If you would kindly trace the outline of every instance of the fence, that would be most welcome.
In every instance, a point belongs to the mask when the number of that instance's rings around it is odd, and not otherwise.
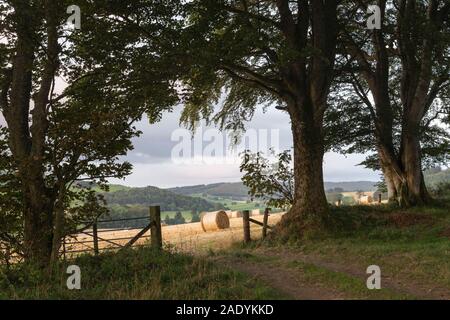
[[[138,240],[146,239],[150,239],[151,246],[160,249],[162,248],[161,211],[159,206],[151,206],[148,217],[139,217],[119,219],[99,220],[95,221],[79,230],[74,234],[63,239],[61,255],[65,260],[67,256],[72,257],[77,254],[90,252],[98,255],[100,251],[109,250],[114,250],[118,251],[132,246],[137,247],[144,244],[137,244]],[[242,212],[243,222],[244,242],[247,243],[251,241],[250,224],[252,223],[262,227],[262,239],[266,238],[268,230],[273,228],[268,224],[270,208],[264,210],[263,222],[251,218],[249,209]],[[147,220],[145,227],[139,229],[119,228],[101,228],[101,224],[108,224],[134,220]],[[124,236],[124,231],[134,231],[135,229],[137,233],[130,236]],[[115,235],[116,231],[120,236]]]
[[[150,238],[151,247],[162,248],[161,215],[159,206],[151,206],[149,210],[149,217],[139,217],[119,219],[97,220],[77,231],[76,234],[67,236],[63,239],[61,256],[65,259],[67,255],[72,255],[81,253],[92,252],[97,256],[101,250],[121,250],[133,246],[138,240]],[[144,227],[135,235],[131,237],[105,238],[102,234],[125,230],[129,230],[129,228],[109,228],[101,229],[98,225],[105,224],[110,224],[115,222],[134,221],[138,220],[148,220],[148,224]],[[88,239],[79,240],[80,235],[88,236]],[[151,235],[145,235],[149,230]],[[98,244],[106,244],[105,246]]]
[[[250,224],[251,223],[258,224],[256,225],[262,226],[262,239],[265,239],[267,235],[267,229],[272,229],[272,227],[268,225],[268,221],[269,213],[271,209],[267,207],[264,211],[264,213],[263,222],[258,221],[251,218],[250,217],[250,211],[245,209],[242,213],[243,217],[243,226],[244,238],[244,242],[247,243],[251,241]]]

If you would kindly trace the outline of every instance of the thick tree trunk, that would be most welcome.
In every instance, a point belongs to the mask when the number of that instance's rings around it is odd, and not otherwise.
[[[381,169],[383,173],[388,193],[388,202],[393,203],[397,202],[399,193],[398,192],[398,187],[402,177],[399,176],[400,168],[396,165],[396,161],[393,144],[392,143],[392,135],[385,136],[383,140],[381,137],[381,131],[376,129],[375,133],[378,141],[378,146],[377,150]]]
[[[406,198],[404,201],[407,206],[423,205],[429,202],[430,198],[426,188],[423,176],[421,162],[421,148],[419,139],[419,135],[416,131],[418,130],[418,126],[415,126],[417,130],[410,126],[404,128],[404,133],[402,138],[401,157],[402,165],[404,169],[405,179],[405,190],[404,195]]]
[[[382,171],[384,176],[387,189],[388,198],[388,202],[391,203],[395,203],[397,200],[397,191],[395,181],[394,174],[389,166],[382,164]]]
[[[431,199],[427,190],[424,179],[421,167],[420,144],[418,136],[413,134],[403,136],[402,148],[399,153],[401,160],[397,159],[392,155],[388,155],[383,151],[383,147],[378,148],[378,152],[380,163],[385,179],[388,190],[388,194],[389,202],[395,202],[402,207],[406,207],[418,205],[422,205],[428,203]]]
[[[294,143],[294,172],[295,188],[294,203],[288,213],[284,216],[280,225],[281,232],[283,236],[302,238],[306,233],[311,231],[316,232],[322,231],[326,225],[329,211],[329,207],[326,199],[323,180],[323,167],[324,145],[321,119],[314,119],[313,108],[303,105],[300,109],[290,108],[296,112],[291,112],[291,125]]]

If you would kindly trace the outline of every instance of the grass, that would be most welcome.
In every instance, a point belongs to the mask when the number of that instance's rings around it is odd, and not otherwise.
[[[0,299],[193,299],[278,299],[283,297],[270,288],[235,271],[220,267],[204,259],[190,256],[162,251],[156,251],[149,248],[142,248],[125,251],[115,254],[103,254],[97,257],[89,256],[81,256],[74,260],[60,265],[56,277],[50,280],[47,275],[18,264],[15,269],[7,271],[3,270],[0,274]],[[65,271],[68,264],[78,265],[81,269],[81,290],[68,290],[66,286],[67,275]]]
[[[300,261],[292,261],[288,266],[292,269],[296,269],[302,273],[304,279],[310,284],[321,286],[325,288],[330,288],[346,294],[350,296],[354,299],[410,299],[415,298],[409,295],[396,293],[395,291],[387,288],[382,288],[378,290],[368,290],[365,282],[360,279],[341,272],[334,271],[308,263]]]
[[[430,292],[438,289],[449,290],[450,286],[450,203],[448,199],[426,206],[404,209],[387,205],[375,206],[347,206],[335,207],[331,210],[332,218],[332,229],[327,233],[311,238],[287,242],[278,242],[277,238],[270,238],[263,242],[255,241],[247,245],[237,244],[227,251],[217,253],[222,255],[236,258],[245,261],[251,261],[279,267],[283,266],[306,277],[310,284],[333,289],[347,296],[364,299],[413,299],[422,294],[425,290]],[[353,276],[364,272],[369,265],[380,265],[382,275],[390,277],[392,281],[407,285],[410,295],[404,294],[395,289],[368,290],[364,279]],[[351,274],[343,272],[353,270]],[[333,265],[338,267],[330,269]]]
[[[301,274],[308,283],[325,288],[331,288],[348,296],[361,299],[408,299],[416,297],[385,288],[381,290],[367,290],[364,280],[343,272],[336,271],[303,261],[294,255],[311,256],[325,261],[359,270],[366,270],[367,266],[374,264],[380,266],[382,275],[387,275],[394,281],[412,285],[418,283],[425,288],[450,288],[450,201],[409,209],[400,209],[386,205],[376,206],[344,206],[332,209],[332,230],[320,237],[283,244],[274,241],[254,242],[247,246],[236,244],[233,249],[222,252],[211,251],[210,255],[227,255],[232,258],[263,264],[286,267],[292,272]],[[194,257],[169,251],[155,251],[148,248],[141,248],[113,254],[104,253],[98,257],[81,256],[74,260],[60,265],[56,276],[50,280],[47,275],[21,265],[13,266],[12,270],[0,270],[0,299],[231,299],[275,299],[284,298],[281,294],[264,284],[238,272],[216,264],[207,257]],[[80,265],[82,272],[82,289],[73,291],[66,289],[67,275],[65,271],[68,264]],[[290,255],[287,260],[261,255],[257,250],[261,246],[279,253],[286,249]]]
[[[374,264],[378,265],[387,273],[395,277],[450,288],[450,203],[446,201],[430,206],[402,209],[394,208],[387,205],[381,206],[344,206],[333,209],[334,231],[324,237],[296,242],[289,245],[291,249],[300,251],[305,254],[310,254],[319,256],[326,260],[352,264],[361,268]]]
[[[189,196],[198,197],[204,199],[210,202],[222,204],[222,205],[230,210],[237,211],[248,210],[259,209],[263,210],[264,206],[262,202],[249,202],[241,200],[235,200],[229,197],[207,196],[202,195],[204,194],[192,194]]]

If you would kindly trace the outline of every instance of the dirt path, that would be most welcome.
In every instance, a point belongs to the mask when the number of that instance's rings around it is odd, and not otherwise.
[[[343,299],[347,298],[343,294],[333,290],[326,289],[308,284],[299,277],[286,268],[275,266],[271,264],[263,264],[242,259],[237,259],[221,258],[215,260],[230,268],[244,273],[252,277],[261,281],[290,299],[299,300],[328,300]]]
[[[347,261],[345,264],[333,261],[326,261],[324,258],[313,255],[307,255],[300,252],[295,252],[288,250],[274,252],[266,249],[258,249],[258,254],[266,256],[267,255],[276,257],[285,263],[299,260],[300,261],[311,264],[336,272],[340,272],[365,281],[368,276],[365,272],[365,269]],[[382,287],[391,289],[391,290],[403,293],[422,299],[439,299],[450,300],[450,288],[445,288],[437,286],[432,286],[397,277],[392,276],[383,271],[382,276]]]
[[[215,259],[233,269],[243,272],[256,278],[280,292],[294,299],[302,300],[355,299],[354,295],[328,286],[312,284],[305,279],[305,274],[300,270],[294,270],[288,267],[291,263],[300,262],[313,265],[334,272],[338,272],[359,280],[364,284],[368,275],[359,267],[350,263],[345,264],[341,263],[326,261],[322,258],[317,256],[309,255],[287,249],[274,251],[274,250],[259,248],[238,256],[220,256]],[[382,288],[385,288],[392,292],[420,299],[450,299],[450,289],[435,287],[431,287],[423,284],[413,283],[411,281],[395,279],[388,274],[382,274]]]

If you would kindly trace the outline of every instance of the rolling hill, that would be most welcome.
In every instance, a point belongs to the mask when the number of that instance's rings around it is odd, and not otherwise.
[[[167,189],[172,192],[181,195],[205,195],[218,197],[239,198],[245,198],[248,196],[247,189],[242,182],[237,182],[233,183],[222,183],[206,184],[171,188]],[[325,190],[337,189],[341,189],[345,192],[365,191],[365,192],[377,190],[376,181],[352,181],[330,182],[325,181]],[[450,169],[443,170],[437,169],[425,171],[425,180],[427,185],[431,188],[442,182],[450,182]]]
[[[177,194],[168,190],[158,188],[151,186],[141,188],[130,188],[104,193],[105,199],[109,205],[119,205],[123,206],[138,205],[147,207],[155,204],[160,205],[162,211],[176,211],[191,210],[202,211],[213,210],[217,208],[217,204],[208,201],[201,198]]]
[[[247,187],[244,186],[242,182],[237,182],[233,183],[219,183],[203,185],[199,185],[171,188],[166,190],[182,195],[192,195],[205,194],[210,196],[225,197],[236,197],[245,198],[248,196]],[[325,182],[325,190],[340,188],[344,191],[373,191],[376,189],[375,184],[377,182],[369,181],[351,181],[347,182]]]

